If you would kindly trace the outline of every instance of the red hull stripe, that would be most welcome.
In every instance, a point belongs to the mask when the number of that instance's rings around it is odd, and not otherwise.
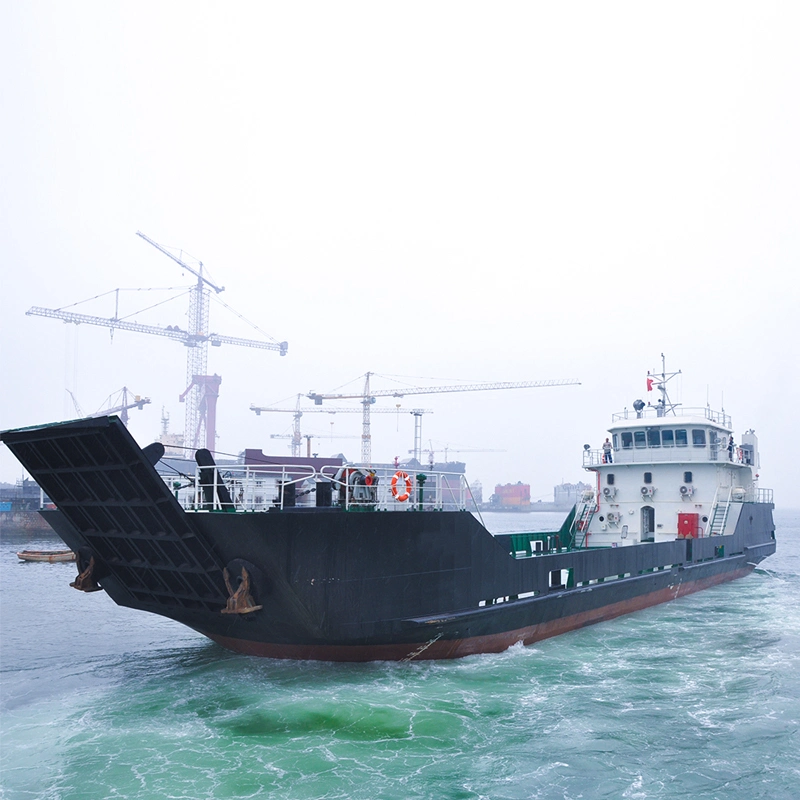
[[[365,645],[279,644],[245,640],[216,635],[205,634],[209,638],[228,649],[248,655],[284,659],[361,662],[380,660],[418,660],[458,658],[479,653],[499,653],[520,642],[526,645],[574,630],[672,600],[750,574],[752,566],[742,569],[670,587],[599,608],[539,624],[500,633],[463,639],[448,640],[442,639],[429,642]]]

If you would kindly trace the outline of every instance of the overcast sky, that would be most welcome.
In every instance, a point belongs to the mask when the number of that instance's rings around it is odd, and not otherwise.
[[[582,480],[581,446],[599,447],[612,414],[645,394],[645,376],[666,353],[668,369],[682,370],[673,400],[726,409],[738,433],[755,427],[762,452],[761,485],[774,488],[779,506],[799,506],[795,462],[788,457],[797,448],[800,278],[800,4],[794,2],[642,3],[447,2],[361,3],[46,2],[4,3],[0,21],[1,170],[0,429],[75,417],[68,388],[88,412],[125,384],[153,402],[132,416],[131,430],[142,445],[159,436],[162,405],[181,432],[187,350],[164,338],[83,326],[24,315],[32,305],[59,309],[118,288],[188,287],[191,277],[134,233],[192,254],[226,290],[220,298],[276,340],[289,341],[289,355],[227,346],[209,350],[209,372],[223,375],[218,412],[218,450],[233,454],[248,446],[288,455],[288,441],[268,438],[291,429],[290,415],[253,415],[250,403],[292,405],[297,392],[359,389],[368,370],[375,389],[406,385],[578,378],[582,386],[405,398],[398,413],[373,417],[374,458],[405,457],[413,444],[412,407],[429,408],[422,425],[425,447],[506,451],[462,453],[470,474],[491,491],[496,483],[530,482],[533,498],[551,499],[554,483]],[[356,414],[304,416],[304,432],[359,436],[360,418]],[[186,297],[130,317],[150,324],[186,326]],[[235,336],[262,336],[213,302],[211,330]],[[132,314],[178,292],[122,292],[120,314]],[[314,451],[359,457],[359,440],[316,441]],[[5,447],[0,449],[0,480],[14,481],[22,471]],[[70,309],[112,317],[112,295]]]

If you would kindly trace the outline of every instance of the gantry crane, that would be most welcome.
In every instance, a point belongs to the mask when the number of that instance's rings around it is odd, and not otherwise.
[[[66,390],[70,395],[76,410],[80,418],[94,418],[119,413],[121,421],[127,427],[129,419],[128,410],[135,408],[142,410],[144,405],[152,403],[150,398],[131,394],[132,402],[129,401],[129,391],[126,387],[122,387],[122,389],[114,395],[110,395],[105,402],[110,402],[117,401],[117,405],[89,414],[85,414],[81,408],[74,394],[68,389]]]
[[[115,330],[123,330],[165,337],[183,343],[187,348],[186,389],[179,399],[186,402],[184,445],[196,449],[205,437],[205,446],[210,450],[215,450],[215,412],[221,377],[207,375],[207,363],[208,343],[215,347],[225,344],[278,351],[282,357],[288,352],[288,342],[270,342],[227,336],[209,332],[209,304],[210,292],[221,293],[225,288],[216,285],[203,275],[203,265],[201,261],[196,268],[137,230],[138,236],[166,255],[197,278],[197,282],[189,291],[188,331],[176,326],[164,327],[137,323],[118,318],[118,311],[112,319],[34,306],[27,311],[27,315],[60,319],[67,323],[96,325]]]
[[[371,408],[378,397],[391,397],[400,398],[407,395],[496,390],[551,387],[569,385],[580,385],[579,381],[571,379],[512,382],[479,383],[433,387],[409,387],[374,391],[370,389],[370,378],[374,373],[366,372],[364,390],[357,394],[344,394],[340,393],[324,394],[310,392],[306,395],[318,406],[325,400],[359,399],[362,404],[362,462],[367,465],[371,464],[371,448],[370,415],[379,411]],[[417,445],[415,436],[415,451],[419,452]]]
[[[300,421],[304,413],[326,413],[330,414],[345,413],[363,413],[360,408],[348,407],[301,408],[300,402],[302,395],[298,394],[295,409],[251,405],[250,409],[259,415],[263,412],[290,413],[294,415],[292,440],[292,455],[296,457],[300,456],[303,435],[301,432]],[[414,409],[408,413],[415,415],[415,426],[423,414],[432,412],[427,409]],[[393,413],[399,413],[399,406],[394,409],[385,408],[373,409],[373,413],[386,414]]]

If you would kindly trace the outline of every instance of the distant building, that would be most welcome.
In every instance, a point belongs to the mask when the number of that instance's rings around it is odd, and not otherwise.
[[[475,503],[479,505],[483,504],[483,497],[482,484],[480,480],[477,479],[470,484],[470,492]]]
[[[496,485],[494,493],[490,501],[492,505],[503,507],[518,507],[530,505],[530,485],[519,482],[515,484]]]
[[[570,508],[575,505],[580,498],[584,491],[592,490],[592,486],[583,482],[579,482],[574,484],[568,483],[563,483],[554,487],[554,503],[558,508],[563,509]]]

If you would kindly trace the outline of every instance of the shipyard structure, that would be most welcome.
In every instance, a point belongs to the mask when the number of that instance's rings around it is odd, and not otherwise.
[[[559,511],[572,509],[586,491],[592,491],[592,486],[583,482],[571,483],[561,483],[553,488],[553,500],[531,502],[530,485],[519,482],[514,484],[496,485],[488,504],[483,505],[482,509],[490,511]]]

